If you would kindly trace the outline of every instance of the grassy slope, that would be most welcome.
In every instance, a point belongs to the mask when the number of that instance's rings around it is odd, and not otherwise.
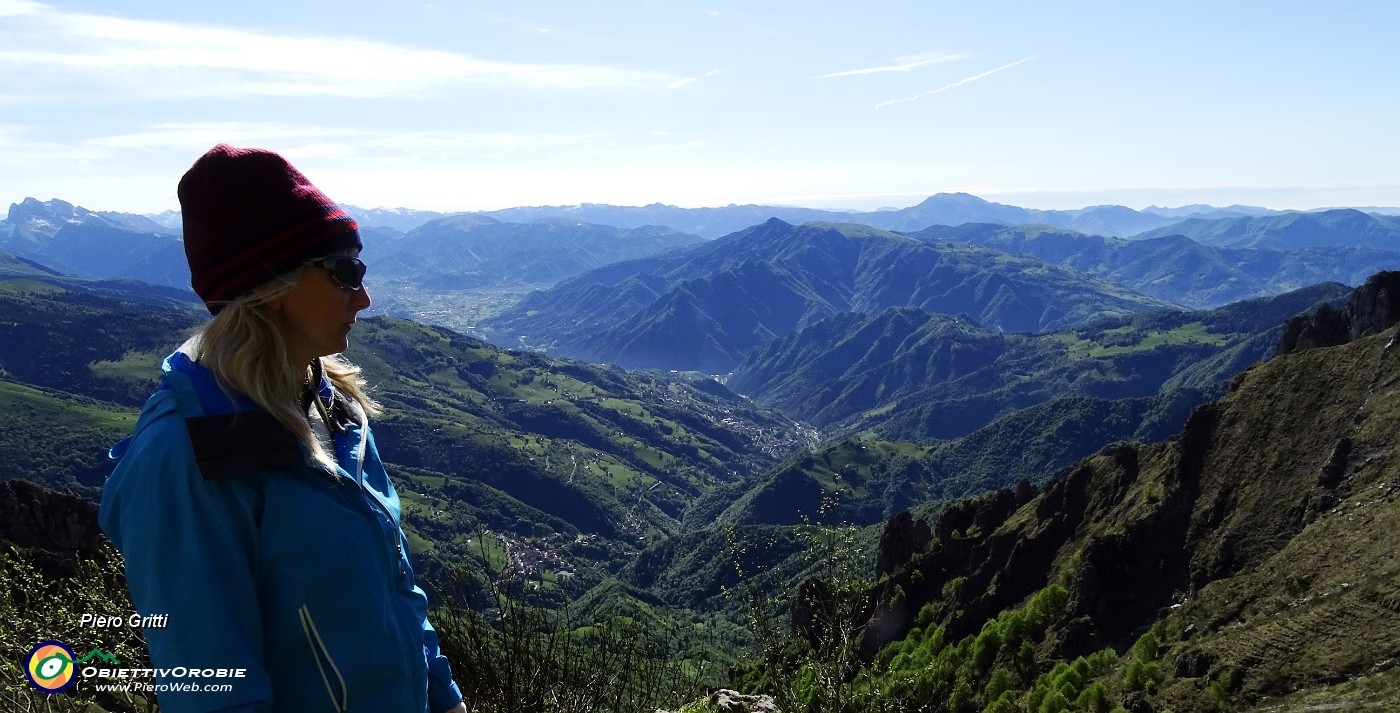
[[[135,410],[61,392],[0,380],[0,480],[22,477],[96,500],[111,464],[106,455],[108,447],[129,433],[136,420]]]

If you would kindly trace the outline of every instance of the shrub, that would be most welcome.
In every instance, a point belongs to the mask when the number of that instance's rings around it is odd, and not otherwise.
[[[474,611],[464,603],[482,598],[470,589],[483,585],[464,570],[454,569],[447,584],[446,601],[431,614],[442,651],[451,662],[468,709],[480,713],[550,713],[639,712],[650,713],[660,706],[675,707],[696,697],[707,672],[704,662],[679,660],[675,628],[658,616],[645,628],[638,620],[619,616],[584,626],[570,619],[567,607],[552,610],[506,587],[494,576],[487,576],[488,597],[495,605],[488,611]]]

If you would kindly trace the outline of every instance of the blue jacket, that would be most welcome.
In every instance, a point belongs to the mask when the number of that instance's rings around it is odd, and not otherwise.
[[[158,678],[157,683],[232,684],[231,692],[170,691],[157,693],[162,711],[322,711],[442,713],[462,699],[427,617],[427,597],[415,584],[405,538],[399,524],[399,500],[381,462],[360,408],[322,380],[319,392],[341,427],[332,436],[338,468],[333,472],[311,459],[305,445],[244,397],[226,395],[208,370],[178,351],[166,359],[161,387],[146,403],[132,437],[114,447],[112,456],[121,460],[104,488],[99,518],[102,529],[125,556],[127,582],[140,615],[168,615],[165,627],[144,630],[155,669],[247,669],[246,677],[207,680]]]

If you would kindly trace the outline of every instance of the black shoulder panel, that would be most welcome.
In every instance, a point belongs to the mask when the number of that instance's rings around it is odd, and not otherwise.
[[[251,411],[234,414],[186,418],[186,425],[193,447],[197,464],[205,480],[243,477],[263,470],[292,467],[306,462],[296,437],[266,412]]]

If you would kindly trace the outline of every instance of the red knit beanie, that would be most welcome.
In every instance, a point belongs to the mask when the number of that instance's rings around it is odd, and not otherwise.
[[[322,257],[341,250],[363,247],[356,222],[280,155],[267,150],[219,144],[198,159],[180,180],[178,190],[184,229],[184,246],[191,273],[192,286],[211,312],[217,314],[226,303],[273,278],[296,269],[305,259]]]

